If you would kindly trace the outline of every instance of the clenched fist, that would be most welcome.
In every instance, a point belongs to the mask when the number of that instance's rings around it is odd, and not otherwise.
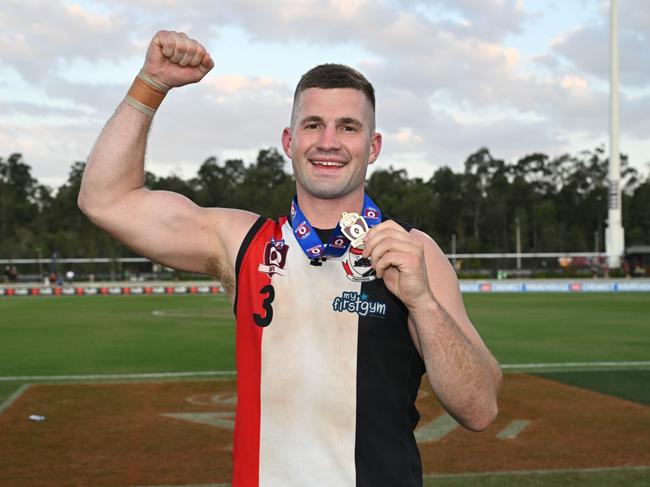
[[[148,47],[143,68],[144,72],[157,81],[171,88],[198,82],[214,67],[214,63],[204,46],[197,41],[188,37],[185,33],[161,30],[153,38]]]

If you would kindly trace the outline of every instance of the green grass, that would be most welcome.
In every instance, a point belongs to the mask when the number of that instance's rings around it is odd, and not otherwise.
[[[224,296],[96,296],[98,297],[0,298],[0,376],[69,375],[227,370],[235,369],[235,329],[230,302]],[[464,298],[471,319],[501,364],[611,361],[650,361],[650,293],[609,294],[467,294]],[[581,472],[556,472],[475,476],[443,476],[426,478],[425,487],[479,486],[530,486],[541,487],[561,485],[605,487],[615,485],[638,486],[650,484],[650,469]],[[540,373],[551,379],[650,404],[650,370],[566,371]],[[0,404],[21,385],[20,381],[0,381]]]
[[[122,373],[192,371],[230,369],[234,367],[234,342],[235,330],[229,303],[225,297],[203,296],[145,296],[98,296],[92,297],[39,298],[14,298],[0,301],[0,312],[3,318],[0,328],[0,357],[0,376]]]
[[[98,296],[91,297],[0,298],[0,376],[131,373],[220,370],[235,370],[235,329],[230,302],[223,296]],[[545,362],[650,361],[650,294],[469,294],[464,296],[470,317],[501,364]]]
[[[15,382],[6,382],[4,383],[0,382],[0,405],[4,403],[4,402],[12,393],[18,389],[19,385]]]
[[[230,302],[223,296],[98,296],[80,297],[0,298],[0,376],[70,375],[231,370],[235,369],[234,324]],[[464,297],[471,319],[501,364],[547,362],[650,361],[650,295],[642,293],[572,294],[541,294],[468,294]],[[587,382],[579,383],[565,374],[566,382],[589,387],[598,382],[620,383],[622,376],[585,375]],[[20,384],[9,385],[0,381],[0,402]],[[554,379],[563,380],[560,374]]]
[[[610,370],[588,371],[582,371],[576,372],[552,372],[537,374],[536,375],[567,384],[593,390],[650,406],[650,370]]]
[[[650,361],[650,293],[604,293],[564,294],[539,293],[535,294],[466,294],[464,298],[470,317],[484,339],[499,361],[503,363],[586,362],[591,361]]]
[[[649,485],[650,475],[650,467],[640,468],[633,467],[629,469],[606,469],[591,471],[573,471],[517,473],[470,475],[456,475],[432,477],[426,478],[424,482],[424,487],[535,487],[582,486],[587,487],[612,487],[616,486],[635,487],[645,487]]]

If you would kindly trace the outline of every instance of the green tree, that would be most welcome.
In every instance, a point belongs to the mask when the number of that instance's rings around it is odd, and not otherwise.
[[[33,249],[35,244],[34,223],[38,217],[41,205],[39,197],[47,198],[50,190],[39,184],[31,174],[31,167],[23,161],[22,154],[14,153],[5,160],[0,157],[0,249],[6,257],[16,258]]]
[[[240,199],[241,185],[244,179],[245,169],[243,161],[238,159],[225,161],[222,167],[214,156],[206,159],[197,172],[197,176],[194,181],[194,185],[196,188],[196,203],[204,207],[236,207]]]
[[[285,158],[274,148],[260,150],[255,163],[246,168],[241,185],[241,198],[239,207],[264,215],[271,216],[286,215],[289,210],[289,202],[295,190],[292,178],[284,172]]]
[[[626,224],[626,241],[627,245],[650,245],[650,174],[645,182],[637,186],[634,192],[629,198],[629,204],[626,212],[624,212]]]
[[[395,170],[392,166],[387,169],[379,169],[374,171],[369,177],[366,182],[366,191],[380,208],[384,214],[397,218],[403,218],[402,206],[402,202],[408,189],[408,179],[406,169]]]
[[[366,189],[385,214],[407,222],[429,233],[446,250],[450,250],[452,235],[456,235],[458,252],[490,252],[514,250],[516,218],[520,223],[523,251],[592,251],[596,231],[603,249],[604,223],[607,216],[607,159],[602,148],[551,158],[543,154],[531,153],[510,164],[492,156],[487,148],[481,148],[466,159],[462,172],[454,172],[448,166],[437,169],[428,181],[408,177],[406,170],[393,168],[376,170],[367,178]],[[116,257],[133,255],[109,235],[95,227],[77,208],[77,198],[85,163],[77,162],[71,165],[67,181],[54,192],[36,180],[20,154],[12,154],[6,159],[0,158],[0,255],[10,258],[48,256],[55,250],[62,256]],[[169,190],[183,194],[201,206],[242,208],[268,216],[287,215],[290,197],[295,191],[295,179],[285,172],[285,158],[273,148],[260,150],[254,163],[246,166],[243,160],[233,159],[221,163],[214,157],[207,158],[198,169],[196,176],[187,180],[178,175],[159,177],[149,172],[144,173],[147,188]],[[650,178],[641,181],[637,172],[629,166],[626,156],[621,154],[623,216],[627,245],[650,243]]]
[[[435,171],[432,177],[427,183],[430,188],[437,203],[432,221],[433,227],[431,231],[438,244],[447,250],[451,252],[452,235],[455,235],[459,243],[465,240],[466,232],[462,220],[465,202],[463,198],[463,174],[456,174],[449,167],[445,166]]]

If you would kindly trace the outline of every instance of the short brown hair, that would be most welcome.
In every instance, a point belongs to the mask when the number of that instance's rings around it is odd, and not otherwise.
[[[350,88],[358,90],[365,94],[372,107],[373,113],[373,127],[374,125],[375,99],[374,88],[364,75],[358,71],[348,66],[340,64],[329,63],[316,66],[305,73],[301,78],[295,89],[293,101],[293,106],[295,111],[295,105],[299,95],[304,91],[310,88],[332,89],[337,88]]]

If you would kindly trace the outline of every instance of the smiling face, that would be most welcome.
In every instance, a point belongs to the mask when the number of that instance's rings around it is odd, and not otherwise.
[[[292,117],[292,127],[283,129],[282,140],[284,151],[292,161],[297,187],[298,197],[305,193],[318,199],[334,199],[343,197],[355,192],[363,192],[367,167],[377,159],[381,148],[381,135],[374,132],[374,115],[372,106],[363,92],[352,88],[309,88],[302,92],[296,100]]]

